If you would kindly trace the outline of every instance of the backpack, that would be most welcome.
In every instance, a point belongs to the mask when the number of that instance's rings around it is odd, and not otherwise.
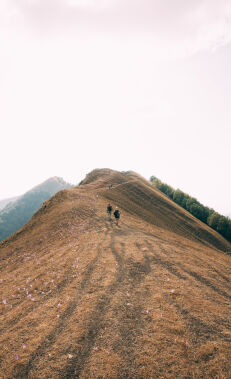
[[[119,210],[115,210],[114,215],[117,219],[118,218],[120,217],[120,213]]]

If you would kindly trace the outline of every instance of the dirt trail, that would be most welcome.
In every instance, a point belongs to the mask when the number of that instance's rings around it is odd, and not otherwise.
[[[86,327],[82,336],[76,341],[76,345],[79,346],[80,352],[76,361],[64,368],[65,377],[80,377],[82,372],[89,361],[93,346],[103,344],[99,339],[100,333],[105,329],[108,324],[112,322],[111,313],[116,314],[119,335],[113,343],[113,349],[121,358],[120,377],[134,377],[136,369],[133,365],[134,358],[135,344],[137,337],[141,332],[143,326],[140,315],[143,309],[143,301],[144,297],[140,293],[139,296],[134,296],[134,289],[142,279],[144,275],[150,271],[147,259],[142,265],[140,262],[134,262],[132,259],[126,260],[127,252],[124,241],[125,236],[129,235],[128,229],[121,232],[120,229],[114,231],[111,226],[110,237],[110,243],[107,249],[107,254],[111,255],[115,258],[116,270],[114,279],[104,290],[92,313],[86,318]],[[107,333],[112,333],[113,327],[111,324],[110,329]],[[129,300],[132,303],[128,303],[128,299],[127,294],[129,294]],[[127,363],[130,362],[130,367]]]

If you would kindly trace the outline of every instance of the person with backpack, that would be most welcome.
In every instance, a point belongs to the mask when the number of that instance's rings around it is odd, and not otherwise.
[[[116,221],[116,225],[118,226],[118,224],[120,217],[120,212],[117,206],[114,212],[114,216]]]
[[[111,220],[111,219],[112,205],[111,207],[110,202],[107,207],[107,212],[109,216],[109,220]]]

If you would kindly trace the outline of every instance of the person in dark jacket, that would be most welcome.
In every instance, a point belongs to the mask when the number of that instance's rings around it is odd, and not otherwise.
[[[109,218],[110,221],[111,219],[112,205],[111,207],[110,202],[107,207],[107,211]]]
[[[118,225],[118,224],[120,217],[120,212],[117,206],[114,212],[114,215],[116,223],[117,227]]]

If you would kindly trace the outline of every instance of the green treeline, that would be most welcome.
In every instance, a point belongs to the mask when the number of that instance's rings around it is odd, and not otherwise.
[[[154,188],[155,187],[165,194],[176,203],[180,205],[194,216],[203,222],[208,225],[222,235],[226,239],[231,242],[231,221],[229,218],[219,214],[212,209],[203,205],[195,198],[190,196],[179,189],[175,189],[160,180],[154,176],[149,179],[153,184]]]

